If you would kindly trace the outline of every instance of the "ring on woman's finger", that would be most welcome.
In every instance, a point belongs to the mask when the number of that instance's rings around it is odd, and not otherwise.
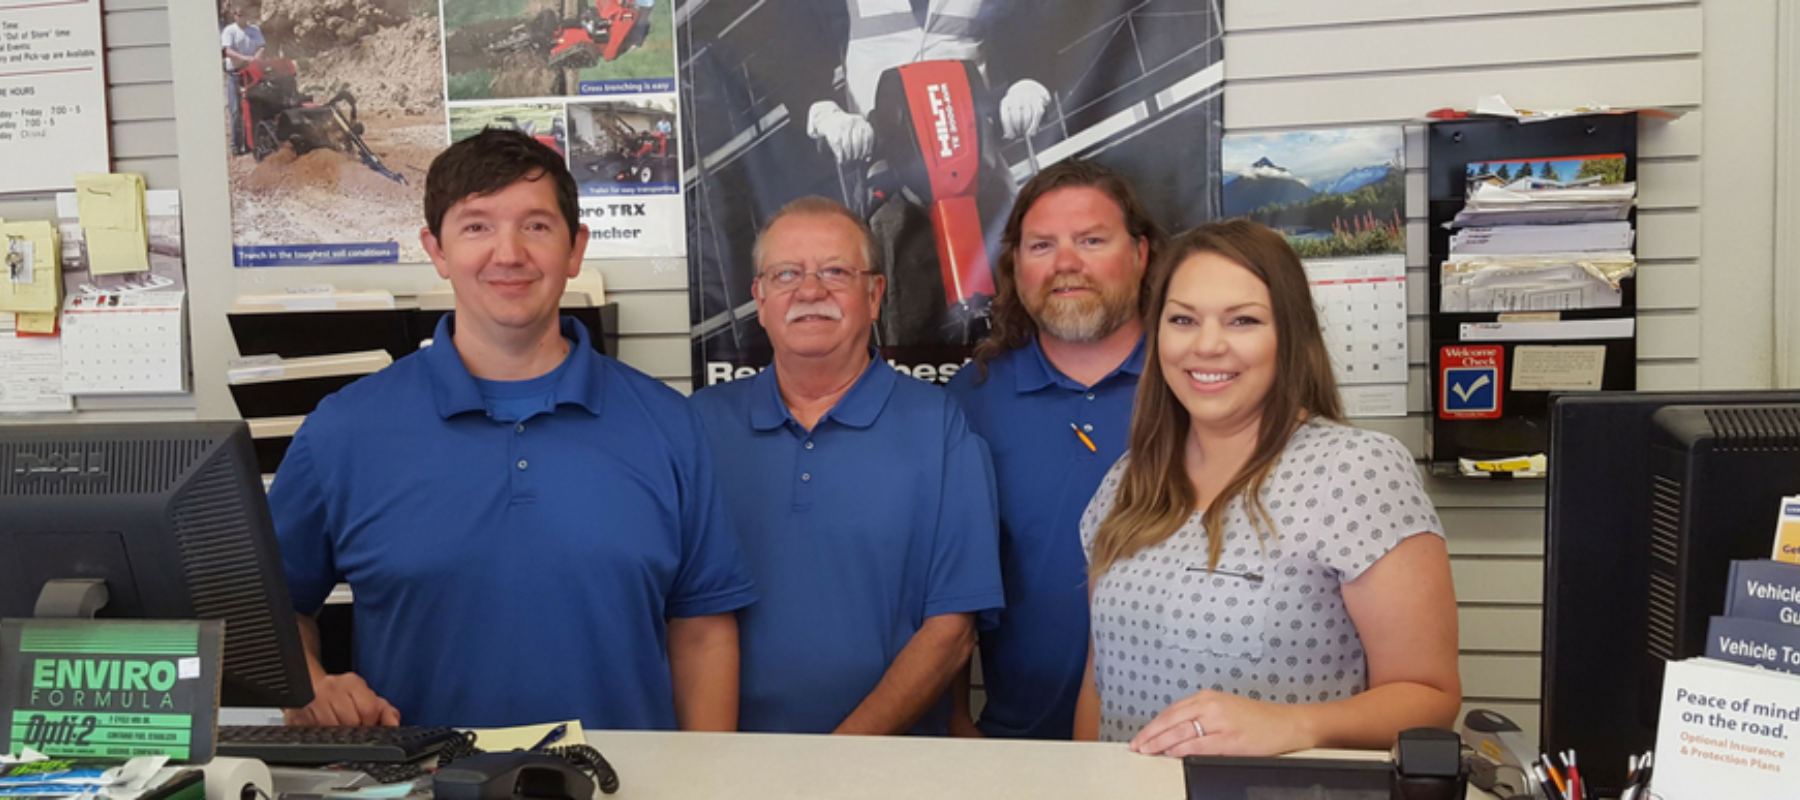
[[[1198,718],[1191,721],[1197,738],[1205,736],[1205,732]]]

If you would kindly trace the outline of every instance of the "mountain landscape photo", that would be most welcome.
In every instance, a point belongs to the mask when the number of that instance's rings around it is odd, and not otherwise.
[[[1248,217],[1282,231],[1303,258],[1404,252],[1404,217],[1405,197],[1403,129],[1394,127],[1345,129],[1226,136],[1222,145],[1223,172],[1222,205],[1226,217]]]

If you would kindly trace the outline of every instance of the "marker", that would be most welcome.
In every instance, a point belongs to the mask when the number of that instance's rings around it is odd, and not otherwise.
[[[1092,452],[1097,452],[1097,448],[1094,443],[1075,423],[1071,422],[1070,425],[1083,444]]]

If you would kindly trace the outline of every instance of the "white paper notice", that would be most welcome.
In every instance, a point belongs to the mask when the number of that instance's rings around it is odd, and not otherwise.
[[[63,391],[62,359],[60,353],[60,340],[56,337],[18,337],[11,331],[0,332],[0,413],[65,412],[73,409],[71,397]]]
[[[76,173],[110,171],[110,162],[100,0],[0,0],[0,166],[0,193],[69,189]]]
[[[1572,391],[1601,389],[1604,368],[1606,347],[1597,345],[1579,346],[1521,346],[1514,347],[1512,379],[1512,391]]]

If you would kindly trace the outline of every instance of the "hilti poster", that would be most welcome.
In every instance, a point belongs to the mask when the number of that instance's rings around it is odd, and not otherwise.
[[[424,262],[419,240],[425,176],[431,161],[448,143],[487,127],[508,127],[529,134],[565,156],[580,186],[582,221],[591,228],[590,258],[681,256],[684,246],[672,9],[653,0],[376,0],[357,4],[333,0],[245,0],[224,5],[220,26],[236,266],[247,267]]]
[[[771,354],[750,294],[754,234],[778,208],[813,193],[839,199],[870,223],[887,266],[888,286],[874,340],[890,364],[929,380],[949,380],[985,333],[993,283],[989,261],[1018,187],[1043,167],[1074,155],[1100,161],[1132,177],[1152,213],[1172,232],[1218,216],[1223,32],[1220,1],[1164,0],[692,0],[675,6],[680,65],[684,195],[687,199],[694,381],[699,387],[743,376],[768,363]]]

